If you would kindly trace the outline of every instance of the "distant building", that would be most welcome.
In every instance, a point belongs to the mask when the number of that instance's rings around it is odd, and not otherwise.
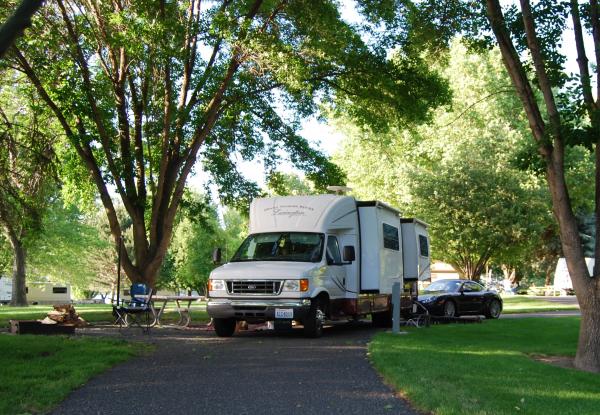
[[[439,261],[434,261],[431,266],[431,282],[435,282],[436,280],[445,279],[458,279],[462,278],[459,272],[450,264]]]

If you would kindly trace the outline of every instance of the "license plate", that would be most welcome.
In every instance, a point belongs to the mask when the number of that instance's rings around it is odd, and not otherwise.
[[[275,318],[280,319],[293,319],[293,308],[285,309],[276,308],[275,311]]]

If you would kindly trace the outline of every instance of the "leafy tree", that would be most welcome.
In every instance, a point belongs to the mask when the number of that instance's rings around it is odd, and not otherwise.
[[[340,155],[335,158],[347,173],[350,185],[361,197],[382,199],[399,206],[405,215],[415,215],[429,223],[432,242],[432,252],[436,258],[450,263],[466,277],[477,280],[490,262],[513,268],[529,255],[550,220],[546,197],[536,176],[513,166],[521,142],[525,139],[526,125],[523,117],[514,117],[512,110],[519,107],[518,99],[510,88],[497,51],[479,55],[470,54],[457,40],[452,46],[445,61],[447,65],[440,68],[448,79],[453,92],[452,109],[437,109],[430,124],[409,130],[398,130],[384,136],[378,136],[355,127],[349,127],[345,119],[339,122],[349,136]]]
[[[21,84],[13,71],[1,75],[0,84],[0,227],[12,250],[13,266],[13,283],[11,304],[21,306],[27,305],[26,292],[26,254],[28,241],[39,231],[44,213],[56,181],[54,170],[55,155],[52,148],[55,135],[51,128],[52,123],[44,112],[39,110],[39,104],[35,96]]]
[[[13,260],[11,253],[11,249],[9,243],[5,239],[4,235],[0,233],[0,277],[4,277],[11,272],[11,267]]]
[[[497,171],[479,163],[483,160],[470,160],[466,163],[462,160],[454,160],[450,163],[438,166],[434,171],[422,171],[411,178],[410,186],[413,203],[412,209],[431,224],[431,236],[438,250],[438,258],[452,264],[462,274],[471,279],[478,279],[490,260],[506,266],[518,264],[520,255],[530,253],[532,247],[543,230],[544,213],[547,212],[544,197],[536,197],[531,194],[532,190],[524,187],[518,173],[507,169]]]
[[[223,214],[223,233],[224,237],[223,254],[225,259],[230,259],[237,250],[247,235],[248,231],[248,217],[239,213],[236,209],[226,208]]]
[[[317,193],[316,189],[312,187],[310,182],[293,173],[284,173],[276,171],[268,175],[267,186],[267,193],[272,196],[308,195]]]
[[[181,210],[184,216],[175,226],[173,241],[169,250],[168,259],[163,267],[159,285],[173,289],[181,289],[194,290],[201,294],[205,294],[209,274],[216,265],[212,263],[212,252],[214,248],[219,247],[223,248],[225,257],[231,256],[237,249],[246,231],[246,222],[241,215],[232,209],[227,209],[223,214],[223,221],[221,225],[216,207],[210,203],[205,205],[201,212],[196,211],[192,215],[188,209]],[[193,194],[188,197],[197,202],[203,202],[201,195]]]
[[[533,4],[528,0],[520,0],[518,5],[513,4],[502,7],[499,0],[480,2],[447,0],[415,2],[415,8],[422,11],[431,10],[448,18],[447,24],[432,26],[422,19],[414,19],[414,26],[430,27],[438,46],[447,40],[448,27],[467,34],[471,45],[484,46],[497,45],[501,52],[504,64],[528,121],[530,132],[550,190],[553,212],[558,224],[562,249],[582,313],[582,318],[575,364],[578,368],[600,373],[600,302],[600,261],[596,261],[592,275],[588,272],[571,192],[572,188],[566,177],[566,155],[570,146],[581,144],[593,154],[595,163],[595,182],[594,207],[596,238],[600,233],[600,138],[600,94],[593,90],[600,88],[600,11],[597,0],[591,0],[581,6],[577,0],[563,1],[541,0]],[[574,40],[579,70],[578,74],[569,74],[565,69],[566,57],[560,53],[560,40],[564,33]],[[591,65],[583,38],[587,32],[594,44],[593,54],[595,63]],[[594,256],[600,259],[600,244],[596,243]]]
[[[447,100],[445,83],[429,71],[417,54],[399,54],[389,61],[383,49],[366,46],[357,29],[341,20],[335,0],[306,1],[236,0],[202,3],[196,0],[150,3],[57,0],[43,8],[40,19],[34,19],[32,30],[12,50],[11,63],[25,73],[58,120],[68,140],[69,151],[78,155],[96,186],[116,242],[122,233],[111,189],[119,196],[133,227],[133,251],[121,260],[129,279],[154,284],[171,239],[177,211],[184,193],[185,182],[199,157],[219,187],[221,199],[228,204],[247,204],[248,199],[258,193],[258,187],[240,177],[230,156],[236,153],[249,160],[261,154],[268,172],[274,170],[280,149],[286,150],[290,161],[302,170],[318,189],[344,180],[338,169],[296,133],[300,116],[311,114],[324,102],[338,112],[346,111],[362,123],[380,123],[382,113],[391,121],[406,123],[427,118],[429,108]],[[376,21],[378,14],[370,12],[369,2],[361,2],[361,10]]]
[[[96,291],[101,287],[110,285],[112,279],[116,278],[116,257],[107,235],[103,237],[101,231],[90,223],[91,221],[74,206],[64,206],[61,199],[57,198],[52,201],[44,217],[41,231],[30,244],[28,262],[31,274],[42,276],[48,276],[53,280],[69,283],[80,292],[89,291]]]

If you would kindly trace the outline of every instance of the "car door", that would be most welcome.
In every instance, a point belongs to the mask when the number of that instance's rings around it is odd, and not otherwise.
[[[475,282],[468,281],[463,284],[462,291],[462,301],[463,307],[462,312],[475,313],[480,313],[482,306],[482,295],[483,287]]]

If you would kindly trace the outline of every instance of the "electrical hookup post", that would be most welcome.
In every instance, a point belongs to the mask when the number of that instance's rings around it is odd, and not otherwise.
[[[397,281],[393,283],[392,288],[392,313],[393,311],[392,320],[392,333],[397,334],[403,334],[406,332],[400,331],[401,305],[401,298],[403,283],[403,278],[404,277],[400,276]]]

